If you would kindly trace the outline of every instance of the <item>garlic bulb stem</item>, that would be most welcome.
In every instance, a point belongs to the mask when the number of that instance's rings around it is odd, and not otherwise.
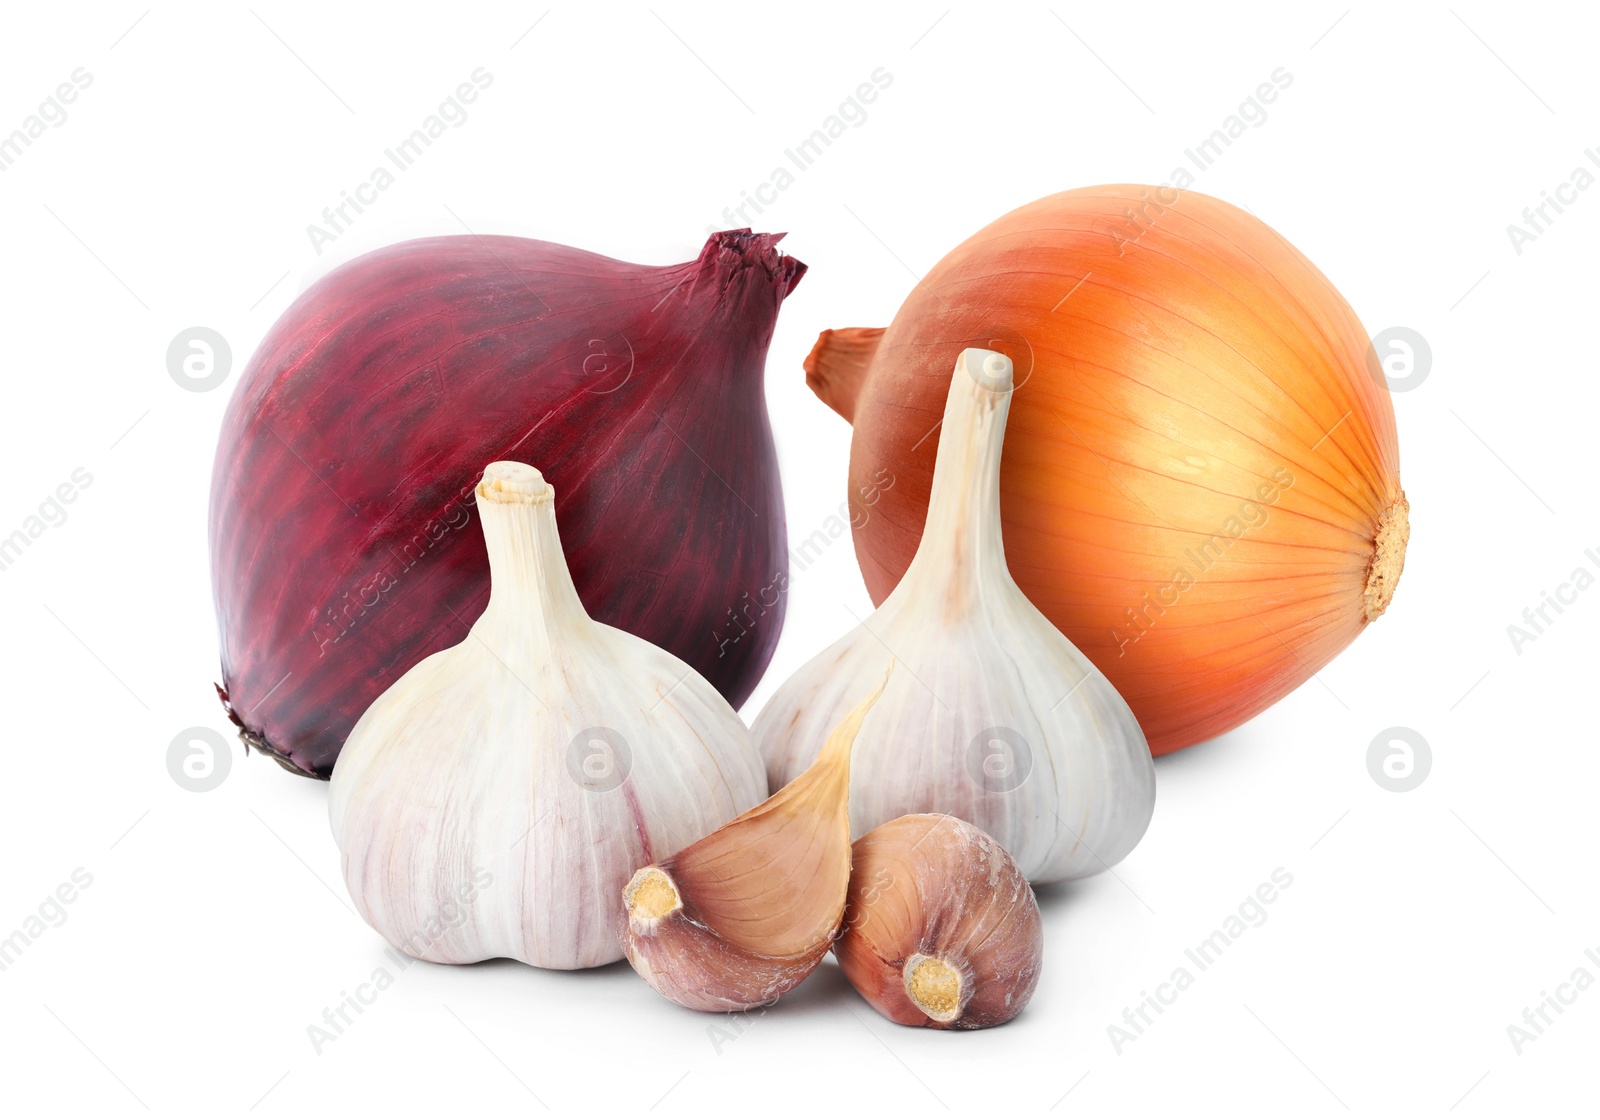
[[[907,573],[890,597],[915,598],[937,594],[940,588],[955,593],[950,602],[952,609],[970,609],[973,597],[1004,585],[1015,586],[1006,563],[1001,529],[999,479],[1003,442],[1013,388],[1011,361],[996,352],[967,349],[959,359],[942,422],[928,512],[922,538]]]
[[[476,491],[489,559],[491,586],[489,603],[471,631],[500,656],[516,658],[508,667],[531,668],[530,659],[549,655],[554,634],[560,633],[565,642],[583,634],[592,624],[578,596],[565,561],[554,515],[554,490],[534,467],[516,462],[491,463]]]

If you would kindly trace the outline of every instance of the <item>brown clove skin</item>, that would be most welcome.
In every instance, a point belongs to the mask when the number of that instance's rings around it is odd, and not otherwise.
[[[1011,857],[992,837],[965,821],[942,813],[902,816],[866,833],[853,845],[853,863],[844,927],[834,945],[834,953],[855,989],[881,1014],[898,1024],[946,1029],[975,1029],[1004,1024],[1023,1010],[1037,986],[1042,956],[1042,927],[1035,895]]]
[[[803,981],[826,956],[842,918],[852,868],[848,803],[851,749],[864,718],[883,691],[883,684],[833,730],[813,765],[766,801],[667,859],[638,870],[624,889],[620,939],[626,955],[642,978],[671,1001],[698,1011],[737,1011],[765,1005]]]

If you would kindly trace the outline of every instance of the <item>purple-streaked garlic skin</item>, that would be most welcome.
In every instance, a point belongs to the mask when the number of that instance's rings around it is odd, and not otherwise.
[[[694,841],[760,800],[766,791],[761,762],[739,717],[711,685],[677,658],[640,638],[589,619],[568,572],[556,526],[553,488],[528,464],[492,462],[475,492],[491,570],[490,600],[463,642],[423,659],[378,698],[353,728],[331,776],[328,804],[345,880],[357,910],[390,944],[415,957],[445,964],[505,957],[556,970],[592,967],[621,959],[616,933],[623,887],[637,867]]]

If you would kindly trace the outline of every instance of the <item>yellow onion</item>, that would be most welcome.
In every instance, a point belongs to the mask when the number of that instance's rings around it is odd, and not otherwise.
[[[1401,571],[1409,530],[1392,406],[1366,332],[1350,306],[1309,260],[1253,215],[1192,190],[1118,185],[1078,189],[1042,199],[1003,216],[954,249],[917,285],[888,328],[824,331],[806,362],[808,382],[821,399],[854,424],[849,483],[857,556],[874,603],[881,603],[909,567],[925,520],[949,370],[964,347],[995,348],[1012,358],[1017,376],[999,484],[1008,566],[1022,590],[1117,687],[1138,718],[1154,753],[1163,754],[1218,735],[1249,719],[1310,678],[1386,609]]]

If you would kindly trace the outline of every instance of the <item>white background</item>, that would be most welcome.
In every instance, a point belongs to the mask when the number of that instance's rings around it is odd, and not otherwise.
[[[1597,954],[1594,682],[1600,591],[1591,590],[1519,654],[1505,629],[1600,547],[1593,488],[1595,257],[1600,189],[1591,189],[1518,255],[1505,230],[1600,145],[1592,82],[1595,23],[1573,8],[1266,5],[1201,14],[1194,6],[872,7],[867,4],[634,8],[423,5],[352,10],[261,0],[262,6],[33,5],[4,15],[0,133],[20,124],[78,66],[94,82],[0,178],[4,344],[0,536],[10,533],[80,466],[94,482],[0,579],[7,747],[0,793],[0,937],[19,927],[79,867],[94,881],[0,976],[0,1108],[7,1113],[254,1115],[588,1113],[813,1115],[837,1109],[1132,1115],[1532,1114],[1594,1106],[1600,990],[1590,989],[1518,1056],[1506,1028]],[[657,265],[692,258],[710,227],[879,66],[894,84],[755,224],[792,232],[784,247],[812,266],[779,320],[766,380],[796,540],[843,501],[849,429],[806,390],[799,363],[822,327],[885,324],[918,276],[954,244],[1010,208],[1056,190],[1110,181],[1160,182],[1278,66],[1294,83],[1194,186],[1251,209],[1318,262],[1373,330],[1404,324],[1431,342],[1430,377],[1394,399],[1414,534],[1392,609],[1315,680],[1242,729],[1159,762],[1159,803],[1148,837],[1116,873],[1041,894],[1047,937],[1043,983],[1013,1026],[963,1035],[899,1028],[873,1014],[829,963],[791,997],[717,1044],[708,1018],[666,1004],[623,966],[567,975],[510,964],[411,968],[319,1056],[306,1029],[382,963],[382,942],[350,912],[326,818],[326,788],[241,753],[214,792],[186,793],[167,774],[168,743],[195,724],[230,731],[210,687],[218,671],[205,547],[208,482],[220,416],[249,352],[303,284],[356,252],[421,233],[519,232]],[[495,80],[455,127],[319,257],[304,230],[478,66]],[[870,607],[847,545],[793,580],[788,629],[747,720],[778,682]],[[1294,885],[1134,1043],[1115,1050],[1107,1031],[1280,866]],[[231,341],[234,376],[209,394],[179,388],[164,364],[171,338],[198,323]],[[1414,792],[1388,793],[1367,772],[1368,743],[1397,724],[1431,744],[1433,769]]]

